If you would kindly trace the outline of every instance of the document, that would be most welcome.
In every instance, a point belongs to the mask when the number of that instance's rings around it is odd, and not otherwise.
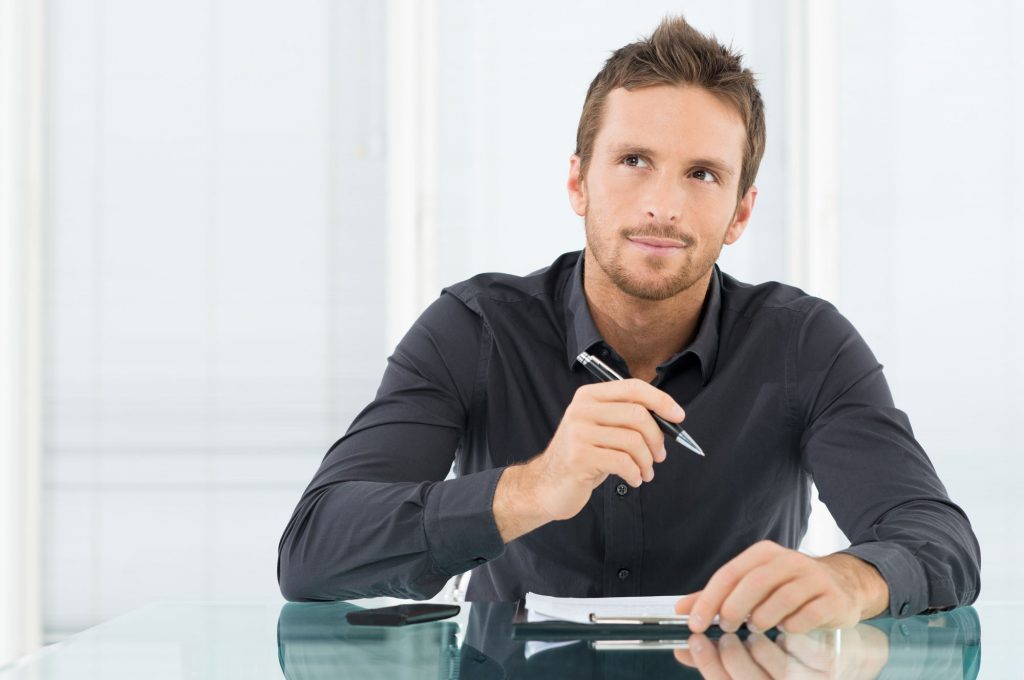
[[[529,621],[566,621],[585,624],[598,623],[605,619],[621,619],[661,621],[676,623],[685,623],[686,617],[675,614],[674,605],[682,595],[638,597],[580,598],[563,598],[527,593],[525,601]]]

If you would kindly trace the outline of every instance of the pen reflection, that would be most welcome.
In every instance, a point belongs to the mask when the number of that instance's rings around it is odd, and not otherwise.
[[[513,640],[514,603],[473,603],[462,644],[457,625],[450,620],[396,628],[350,626],[343,614],[359,607],[346,603],[288,604],[283,607],[278,622],[278,654],[285,678],[371,677],[378,678],[526,678],[533,679],[610,677],[637,678],[897,678],[976,679],[980,668],[980,625],[976,612],[969,607],[931,616],[906,619],[878,619],[838,632],[816,632],[805,635],[779,634],[774,640],[762,635],[724,635],[714,640],[701,635],[669,644],[645,643],[644,649],[616,643],[610,647],[589,641]]]

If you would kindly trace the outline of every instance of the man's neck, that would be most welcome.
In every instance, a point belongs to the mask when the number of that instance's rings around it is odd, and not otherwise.
[[[622,291],[609,279],[588,250],[585,255],[584,278],[584,292],[594,322],[603,339],[624,359],[632,376],[650,382],[655,378],[657,366],[686,347],[696,335],[711,275],[711,271],[689,288],[668,299],[656,301],[638,299]]]

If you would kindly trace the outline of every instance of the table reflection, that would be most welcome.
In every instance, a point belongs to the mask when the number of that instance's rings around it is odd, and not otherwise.
[[[285,604],[278,620],[279,662],[286,678],[370,677],[381,678],[527,678],[531,679],[612,677],[631,678],[914,678],[947,679],[977,678],[980,666],[980,622],[974,609],[969,607],[934,615],[901,619],[881,618],[838,632],[821,631],[805,635],[778,634],[774,639],[762,635],[709,637],[692,635],[684,648],[599,649],[590,641],[556,642],[513,640],[514,603],[473,603],[464,637],[455,623],[447,621],[396,628],[349,626],[343,614],[359,607],[342,603]]]

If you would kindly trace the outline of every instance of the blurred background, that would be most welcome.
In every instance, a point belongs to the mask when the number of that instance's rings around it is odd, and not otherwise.
[[[754,218],[743,239],[723,252],[721,267],[743,281],[780,280],[832,300],[867,339],[952,497],[970,515],[983,548],[983,601],[1024,599],[1024,542],[1012,518],[1024,508],[1024,464],[1017,426],[1024,417],[1024,198],[1024,48],[1024,6],[1010,1],[729,0],[718,2],[473,2],[469,0],[175,0],[0,0],[0,597],[0,662],[156,600],[280,600],[275,573],[277,541],[298,498],[327,450],[372,396],[394,343],[443,286],[482,271],[530,272],[583,245],[582,222],[569,209],[564,186],[585,90],[612,50],[650,32],[664,15],[674,12],[740,50],[759,78],[767,109],[768,139]],[[803,548],[820,554],[846,545],[820,505]]]

